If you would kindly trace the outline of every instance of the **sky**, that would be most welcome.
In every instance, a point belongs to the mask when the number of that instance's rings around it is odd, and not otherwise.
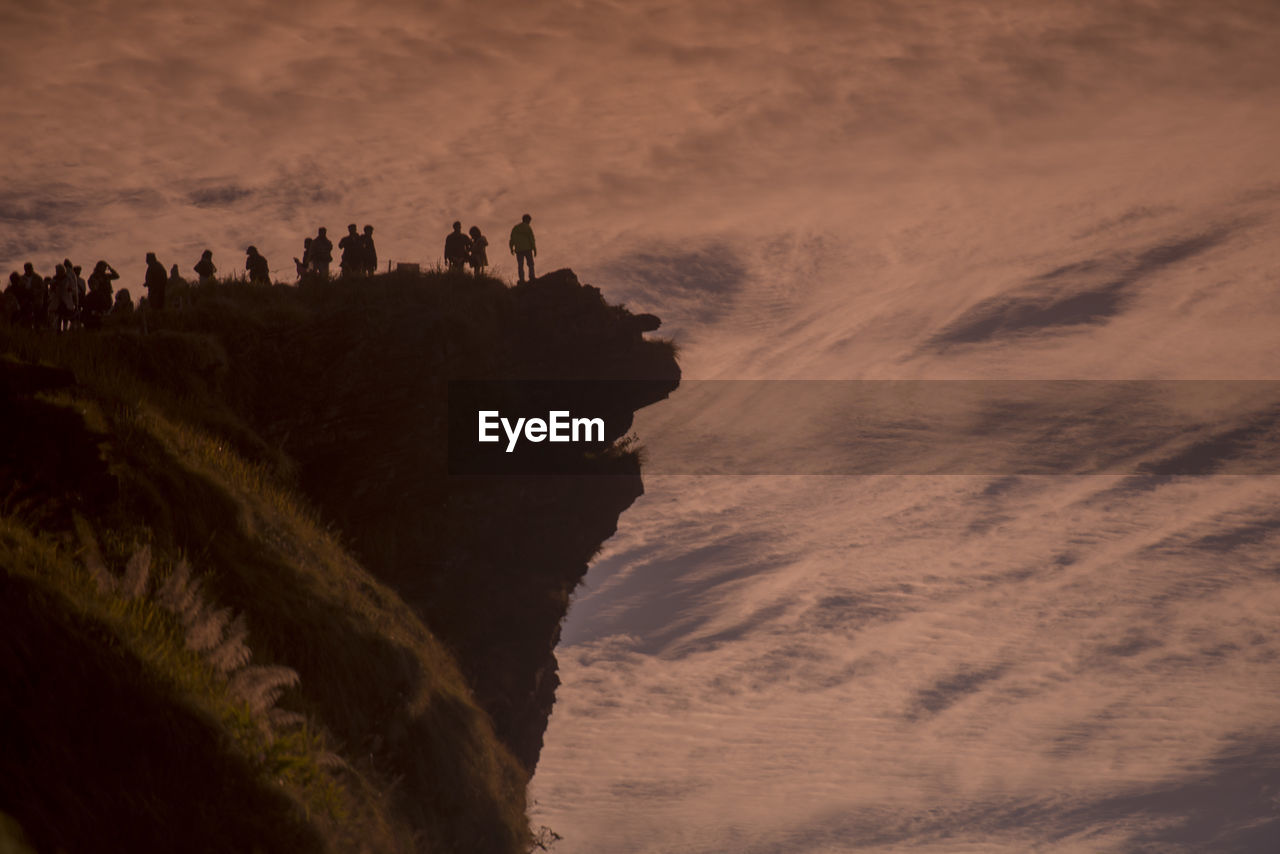
[[[679,348],[688,391],[640,413],[635,430],[651,449],[645,496],[626,512],[574,601],[559,652],[563,681],[532,790],[535,820],[562,835],[557,852],[1272,852],[1280,845],[1280,578],[1276,554],[1280,484],[1249,467],[1270,450],[1269,405],[1215,410],[1196,426],[1233,474],[1141,476],[1127,463],[1104,474],[1022,474],[1004,444],[976,442],[973,467],[924,476],[887,463],[876,476],[803,476],[781,464],[774,475],[694,476],[672,462],[671,426],[697,421],[708,436],[737,431],[719,461],[743,472],[755,438],[808,460],[821,458],[833,429],[790,432],[809,410],[697,380],[777,381],[821,412],[823,381],[1280,380],[1280,168],[1280,7],[1271,2],[821,2],[661,2],[226,3],[52,2],[1,5],[5,180],[0,186],[0,266],[105,259],[140,283],[146,250],[187,271],[207,246],[223,271],[239,271],[251,242],[288,281],[305,235],[373,223],[380,261],[436,262],[453,219],[480,226],[498,246],[523,212],[533,215],[540,272],[569,266],[613,301],[658,314]],[[1115,456],[1147,435],[1111,409],[1087,443]],[[1149,442],[1144,460],[1178,460],[1185,436]],[[1024,448],[1050,433],[1033,412],[1016,425]],[[497,274],[514,279],[513,259],[491,251]]]

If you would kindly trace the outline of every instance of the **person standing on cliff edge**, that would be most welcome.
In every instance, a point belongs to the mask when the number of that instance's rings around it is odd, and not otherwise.
[[[268,285],[270,284],[270,272],[267,260],[259,252],[256,246],[251,245],[247,248],[245,267],[250,283]]]
[[[530,282],[535,278],[534,269],[534,258],[537,254],[535,237],[531,227],[531,216],[527,213],[522,216],[522,221],[513,227],[510,234],[509,243],[510,252],[517,257],[518,273],[518,283],[524,283],[524,268],[527,261]]]
[[[345,279],[363,273],[364,265],[362,257],[363,253],[363,246],[362,239],[357,230],[357,225],[353,223],[348,226],[348,234],[340,239],[338,246],[342,251],[340,264],[341,274]]]
[[[471,242],[471,248],[469,256],[469,262],[474,274],[477,278],[483,275],[484,269],[488,264],[487,253],[488,240],[482,233],[478,226],[472,226],[469,230]]]
[[[362,251],[361,255],[364,267],[364,271],[365,275],[372,275],[376,273],[377,269],[377,257],[376,250],[373,239],[373,226],[366,224],[364,227],[361,242]]]
[[[471,246],[471,239],[462,232],[462,225],[461,221],[454,221],[452,230],[446,238],[444,249],[444,259],[450,272],[462,272],[470,254]]]
[[[333,244],[327,236],[327,231],[325,227],[320,227],[316,236],[312,241],[310,254],[308,260],[312,271],[323,281],[327,281],[329,277],[329,269],[332,258]]]
[[[148,293],[148,305],[154,311],[162,311],[165,306],[165,289],[168,279],[165,269],[158,260],[154,252],[147,252],[146,257],[147,267],[144,282],[144,286]]]

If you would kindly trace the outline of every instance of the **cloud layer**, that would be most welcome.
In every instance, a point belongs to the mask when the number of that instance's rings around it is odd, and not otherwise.
[[[571,266],[613,300],[658,313],[681,346],[686,377],[705,379],[1278,379],[1280,183],[1277,44],[1280,10],[1269,0],[1114,2],[576,2],[311,3],[50,1],[2,8],[6,180],[0,192],[0,266],[104,258],[140,280],[146,250],[187,269],[208,246],[224,271],[254,242],[287,280],[304,236],[352,222],[375,224],[380,259],[433,262],[452,220],[478,223],[497,243],[525,210],[533,213],[542,269]],[[1268,477],[689,477],[652,477],[575,601],[561,653],[564,682],[534,786],[539,818],[566,836],[562,852],[1269,851],[1276,849],[1278,608],[1276,487]],[[658,406],[636,419],[641,436],[662,417]]]
[[[255,240],[271,259],[287,259],[319,223],[376,222],[388,258],[432,259],[448,223],[458,216],[500,233],[526,209],[537,211],[555,261],[578,267],[674,243],[691,252],[690,235],[731,240],[733,251],[818,220],[843,243],[852,225],[842,214],[915,182],[946,180],[958,166],[1005,176],[1044,169],[1045,142],[1105,139],[1125,116],[1163,136],[1175,123],[1168,102],[1195,100],[1203,111],[1248,97],[1262,103],[1278,82],[1268,51],[1278,23],[1269,3],[1241,3],[1207,14],[1195,3],[1122,10],[1105,3],[1050,10],[1039,4],[697,4],[476,3],[367,5],[335,0],[314,4],[68,2],[5,10],[9,47],[0,65],[11,85],[2,135],[15,167],[7,192],[21,213],[0,253],[10,267],[32,254],[136,257],[149,248],[182,258],[209,245],[220,256]]]

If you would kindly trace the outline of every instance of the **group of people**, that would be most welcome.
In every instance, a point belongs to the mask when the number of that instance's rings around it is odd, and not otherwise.
[[[107,316],[131,313],[135,308],[130,291],[126,287],[114,292],[113,283],[121,276],[105,259],[98,261],[87,280],[81,274],[82,268],[66,259],[55,265],[52,276],[41,276],[30,262],[26,262],[22,273],[12,272],[0,303],[0,319],[33,329],[51,328],[60,332],[79,327],[96,328]],[[147,252],[143,286],[147,292],[145,303],[151,310],[163,310],[170,298],[184,294],[189,282],[182,277],[176,263],[167,272],[153,252]],[[270,284],[269,264],[254,246],[248,246],[245,267],[251,283]],[[211,250],[206,249],[193,268],[201,285],[216,282],[217,269]]]
[[[12,272],[5,290],[0,318],[32,328],[53,328],[62,332],[77,326],[94,327],[110,314],[125,314],[135,310],[129,290],[123,288],[113,294],[113,283],[120,275],[105,261],[99,261],[86,281],[81,275],[81,267],[67,259],[56,265],[52,276],[41,276],[28,261],[22,273]],[[483,275],[489,262],[487,256],[488,240],[475,225],[464,234],[459,220],[445,240],[444,259],[448,270],[461,273],[468,265],[476,276]],[[337,245],[341,252],[340,268],[342,277],[367,276],[377,272],[377,258],[372,225],[365,225],[362,234],[353,222]],[[146,305],[152,310],[163,310],[171,297],[184,293],[188,284],[175,263],[167,273],[154,252],[147,252],[143,287],[147,290]],[[305,239],[303,257],[294,259],[299,279],[329,279],[334,247],[322,226],[315,237]],[[519,282],[534,279],[534,261],[537,251],[529,213],[510,230],[509,249],[516,256]],[[245,269],[250,283],[270,284],[270,269],[266,258],[252,245],[246,249]],[[206,248],[193,268],[201,285],[214,284],[217,271],[212,251]]]
[[[338,247],[341,251],[340,270],[343,277],[365,276],[372,275],[377,270],[377,256],[373,236],[373,226],[365,224],[362,234],[357,229],[357,225],[353,223],[348,225],[348,234],[340,239]],[[300,281],[312,278],[328,279],[333,256],[333,246],[325,227],[320,227],[315,238],[305,238],[302,258],[293,258]]]
[[[488,263],[487,254],[488,240],[477,226],[472,226],[466,235],[462,231],[462,222],[455,221],[444,245],[444,258],[447,269],[453,272],[462,272],[468,264],[476,276],[482,275]],[[525,279],[525,268],[527,264],[529,280],[534,278],[534,258],[536,254],[536,242],[531,226],[531,215],[524,214],[520,223],[512,228],[509,240],[509,249],[517,258],[518,282],[523,283]]]
[[[270,284],[270,273],[268,261],[253,244],[246,248],[245,268],[249,282],[255,284]],[[200,259],[192,268],[198,276],[199,285],[215,284],[217,268],[213,261],[213,252],[205,248]],[[176,285],[186,284],[179,273],[176,263],[169,271],[169,283]],[[155,253],[148,253],[149,257]]]
[[[157,258],[154,252],[147,252],[146,257],[146,271],[143,285],[148,292],[147,301],[149,307],[154,310],[163,310],[172,297],[177,297],[178,307],[182,306],[189,282],[181,276],[178,265],[174,264],[166,274],[164,266]],[[271,285],[269,265],[266,258],[251,244],[246,250],[245,268],[250,284]],[[217,268],[214,263],[212,250],[205,249],[199,260],[192,268],[197,275],[199,285],[211,285],[216,283]]]
[[[55,265],[52,276],[41,276],[30,261],[25,264],[23,273],[12,272],[3,294],[1,317],[28,328],[52,328],[60,332],[79,326],[97,327],[109,313],[133,311],[132,301],[128,291],[123,289],[117,294],[113,303],[113,283],[120,275],[105,261],[98,261],[87,280],[81,275],[82,267],[66,259]]]
[[[481,276],[488,265],[487,252],[488,241],[477,226],[472,226],[465,235],[462,231],[462,222],[454,221],[452,230],[445,240],[444,259],[447,269],[452,272],[462,272],[468,264],[476,276]]]
[[[444,245],[445,268],[453,272],[463,272],[468,265],[476,276],[483,275],[489,263],[487,255],[488,240],[477,226],[473,226],[464,234],[461,221],[455,221]],[[377,255],[371,225],[365,225],[362,233],[353,222],[348,225],[348,233],[339,240],[337,248],[341,251],[340,276],[345,278],[373,275],[377,269]],[[299,281],[328,280],[334,257],[334,247],[325,227],[319,227],[316,236],[305,238],[302,256],[293,258]],[[517,258],[518,282],[524,282],[526,265],[529,279],[534,278],[534,258],[536,254],[536,243],[531,226],[531,216],[526,213],[510,233],[509,249]]]

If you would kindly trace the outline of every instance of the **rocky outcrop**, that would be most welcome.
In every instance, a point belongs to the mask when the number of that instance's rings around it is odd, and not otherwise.
[[[572,592],[625,509],[643,492],[638,455],[623,441],[637,409],[667,396],[680,380],[672,346],[644,337],[659,321],[612,306],[567,270],[515,287],[461,275],[388,275],[293,289],[226,283],[195,288],[184,310],[129,320],[92,333],[0,329],[0,627],[0,686],[12,701],[0,719],[22,744],[0,763],[0,842],[24,832],[37,850],[92,850],[108,838],[136,851],[166,838],[188,851],[427,850],[514,854],[529,847],[526,791],[559,682],[554,651]],[[461,383],[494,388],[513,405],[584,408],[607,422],[605,434],[546,455],[499,454],[507,468],[480,475],[458,463],[448,436]],[[171,583],[186,591],[177,610],[161,604]],[[274,679],[255,688],[241,674]]]
[[[448,439],[449,381],[585,381],[594,411],[608,413],[606,446],[630,430],[633,412],[667,396],[679,383],[679,370],[670,344],[643,337],[659,320],[607,304],[598,289],[581,283],[570,270],[561,270],[512,288],[464,277],[447,278],[436,291],[414,296],[415,280],[387,277],[351,285],[335,284],[330,294],[317,296],[308,321],[271,333],[272,351],[250,345],[237,358],[271,363],[271,372],[231,371],[252,380],[252,406],[264,434],[296,462],[299,483],[348,539],[367,567],[404,596],[455,654],[500,737],[532,774],[559,680],[554,652],[571,593],[602,543],[614,534],[619,516],[643,491],[636,455],[590,454],[577,447],[555,467],[535,475],[451,475]]]

